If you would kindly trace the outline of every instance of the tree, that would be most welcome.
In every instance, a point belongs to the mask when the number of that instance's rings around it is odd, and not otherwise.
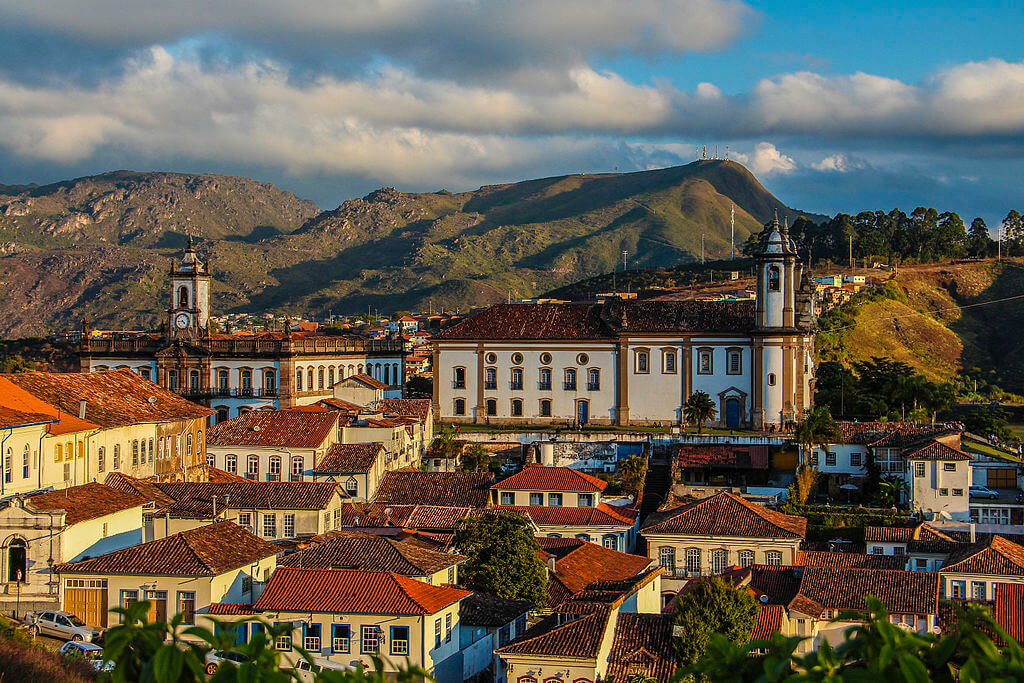
[[[647,460],[641,456],[637,455],[632,455],[620,461],[616,464],[616,471],[621,478],[625,489],[638,496],[648,467]]]
[[[454,542],[460,553],[470,557],[461,569],[466,585],[475,590],[509,599],[530,601],[537,606],[543,606],[547,599],[545,566],[538,554],[540,550],[529,519],[519,513],[490,511],[466,521],[456,533]]]
[[[842,443],[842,433],[838,425],[832,416],[827,406],[815,405],[803,415],[802,419],[797,425],[794,436],[802,450],[813,452],[816,447],[820,446],[824,448],[828,443]]]
[[[405,385],[407,397],[432,397],[433,393],[433,384],[432,379],[417,375],[410,378]]]
[[[437,437],[434,445],[439,453],[446,458],[454,457],[462,446],[457,439],[458,433],[454,427],[450,425],[443,425]]]
[[[790,495],[800,505],[805,505],[813,492],[817,483],[819,473],[816,467],[806,464],[798,467],[794,481],[789,487]]]
[[[689,422],[696,422],[698,429],[698,433],[702,432],[703,423],[714,419],[717,414],[717,410],[710,396],[705,391],[695,391],[687,400],[683,407],[683,414],[685,419]]]
[[[1008,427],[1007,413],[998,407],[981,406],[974,409],[964,420],[966,430],[980,436],[987,438],[994,436],[1003,441],[1010,439],[1012,435]]]
[[[757,602],[748,590],[735,588],[717,576],[707,580],[701,581],[682,595],[677,604],[674,620],[675,625],[681,627],[682,635],[675,643],[678,662],[685,666],[693,665],[705,656],[712,634],[721,634],[732,646],[741,646],[749,640],[758,609]]]
[[[1001,230],[1003,245],[1002,250],[1003,256],[1014,255],[1020,255],[1024,249],[1024,217],[1015,209],[1010,211],[1001,224]]]
[[[984,258],[991,252],[992,239],[987,225],[983,218],[977,217],[973,219],[968,232],[969,242],[969,252],[973,257]]]
[[[491,471],[491,467],[493,459],[492,454],[481,444],[475,443],[466,448],[462,454],[461,461],[461,469],[465,471],[476,472],[480,472]]]
[[[880,505],[887,507],[894,507],[899,504],[907,489],[907,482],[901,478],[894,475],[886,475],[879,480],[878,484],[876,497]]]

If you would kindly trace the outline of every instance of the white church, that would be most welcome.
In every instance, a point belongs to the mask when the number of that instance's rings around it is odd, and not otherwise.
[[[443,422],[485,424],[532,424],[681,425],[683,404],[693,392],[706,391],[718,408],[717,426],[725,428],[761,428],[795,421],[811,404],[814,375],[814,313],[809,282],[786,227],[780,227],[776,217],[758,259],[755,301],[682,301],[609,299],[601,303],[511,304],[495,305],[450,327],[434,337],[434,412]]]

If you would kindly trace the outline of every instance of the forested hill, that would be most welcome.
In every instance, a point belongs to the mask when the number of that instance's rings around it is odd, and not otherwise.
[[[699,258],[702,234],[709,259],[729,254],[730,210],[735,207],[736,242],[740,244],[779,211],[780,215],[800,216],[775,198],[740,163],[717,160],[643,172],[565,176],[489,186],[470,192],[403,193],[386,187],[325,212],[269,184],[226,176],[120,172],[41,187],[0,187],[0,311],[0,335],[18,336],[44,333],[76,324],[86,314],[99,326],[138,328],[156,324],[165,305],[167,260],[178,255],[188,233],[196,236],[201,257],[211,259],[214,275],[214,307],[218,312],[271,310],[317,315],[358,312],[370,305],[382,311],[433,307],[460,308],[503,300],[509,293],[520,298],[613,270],[626,250],[630,267],[672,266]]]

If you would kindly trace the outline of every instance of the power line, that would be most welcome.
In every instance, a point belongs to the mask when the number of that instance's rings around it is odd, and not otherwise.
[[[1024,299],[1024,294],[1021,294],[993,300],[960,306],[956,306],[939,308],[925,312],[921,312],[915,311],[910,313],[899,315],[885,316],[869,319],[849,325],[830,329],[828,332],[839,331],[853,328],[864,323],[880,321],[893,321],[899,319],[917,316],[928,317],[928,313],[936,313],[954,310],[961,310],[1021,299]]]

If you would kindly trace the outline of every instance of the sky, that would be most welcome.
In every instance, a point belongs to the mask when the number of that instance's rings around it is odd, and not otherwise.
[[[1024,6],[1019,3],[863,2],[696,0],[235,0],[91,0],[0,0],[0,184],[46,183],[116,169],[230,173],[272,182],[326,208],[385,185],[406,191],[465,190],[488,184],[571,173],[641,170],[690,163],[701,145],[746,164],[788,206],[820,213],[929,206],[996,223],[1012,208],[1024,209],[1020,180],[1024,159]]]

